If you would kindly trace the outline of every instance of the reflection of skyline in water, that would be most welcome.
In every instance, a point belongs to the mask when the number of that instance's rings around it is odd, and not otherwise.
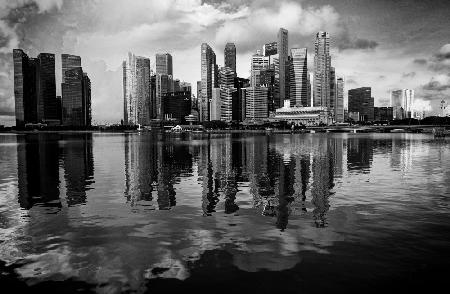
[[[409,141],[400,136],[334,135],[242,135],[238,134],[178,136],[150,133],[113,135],[57,134],[33,134],[14,137],[19,145],[10,147],[11,153],[4,148],[0,161],[18,161],[7,165],[17,173],[16,183],[18,200],[10,201],[22,214],[20,229],[3,233],[8,241],[2,244],[11,252],[22,252],[6,256],[24,256],[29,262],[18,270],[21,275],[35,279],[77,276],[80,280],[120,286],[127,283],[129,289],[139,289],[143,278],[170,277],[181,279],[198,275],[198,268],[207,271],[216,264],[221,272],[223,267],[236,267],[245,272],[256,272],[262,269],[277,271],[304,265],[306,252],[314,252],[324,259],[314,271],[322,269],[332,260],[344,264],[349,254],[341,244],[362,250],[361,257],[366,253],[379,252],[371,262],[376,265],[380,256],[385,256],[389,269],[401,255],[395,248],[402,247],[432,251],[427,242],[414,239],[436,235],[437,230],[428,228],[434,221],[436,226],[448,223],[442,217],[448,210],[448,202],[444,196],[448,189],[448,146],[426,141]],[[370,262],[367,268],[371,275],[385,272],[386,268],[371,270]],[[403,261],[410,261],[414,253],[408,250]],[[15,221],[10,215],[4,223],[13,226]],[[51,214],[46,214],[39,206],[50,207]],[[373,149],[363,151],[356,144]],[[5,187],[0,185],[0,193],[4,193]],[[394,248],[385,244],[399,244]],[[52,164],[42,167],[44,161]],[[413,239],[415,246],[408,246]]]
[[[204,135],[199,138],[153,133],[142,135],[124,134],[124,188],[124,195],[132,207],[139,207],[149,210],[167,210],[177,205],[177,187],[183,179],[198,175],[198,184],[202,187],[201,206],[205,217],[217,212],[218,204],[222,202],[221,208],[225,214],[238,213],[240,200],[237,196],[244,186],[248,186],[250,194],[253,198],[253,207],[263,215],[274,218],[274,225],[281,230],[287,229],[290,214],[297,215],[311,213],[316,227],[327,227],[327,213],[330,209],[330,202],[340,178],[347,172],[370,173],[375,152],[389,155],[391,167],[407,171],[412,163],[413,143],[395,140],[374,140],[369,137],[294,136],[288,135],[275,136],[230,134],[222,135]],[[29,134],[17,137],[18,183],[18,197],[21,207],[29,209],[36,203],[43,203],[47,206],[61,207],[60,193],[60,170],[64,178],[67,206],[86,203],[87,192],[94,182],[93,134]],[[198,143],[191,144],[192,139]]]
[[[39,204],[49,207],[61,207],[60,190],[60,166],[62,166],[65,183],[66,199],[68,206],[86,203],[86,191],[90,189],[89,187],[93,182],[94,169],[93,158],[92,134],[79,134],[75,135],[63,134],[43,134],[27,134],[17,137],[18,183],[18,195],[19,203],[22,208],[29,209],[35,204]]]

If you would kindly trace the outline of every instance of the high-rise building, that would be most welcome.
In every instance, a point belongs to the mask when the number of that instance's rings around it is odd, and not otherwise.
[[[219,72],[220,97],[221,107],[221,114],[220,119],[223,121],[229,122],[233,120],[233,98],[238,94],[234,86],[235,72],[229,67],[222,67]]]
[[[246,120],[252,122],[261,121],[268,118],[268,105],[267,101],[268,93],[268,87],[254,86],[256,87],[250,87],[246,88]]]
[[[389,121],[393,119],[393,108],[391,107],[374,107],[374,120],[377,121]]]
[[[83,108],[85,113],[84,114],[86,126],[91,126],[92,124],[92,112],[91,91],[91,82],[89,77],[87,73],[83,73]]]
[[[371,95],[371,87],[363,87],[361,88],[352,89],[348,91],[348,108],[349,114],[353,112],[353,115],[358,114],[359,121],[374,121],[374,99]]]
[[[233,104],[232,108],[233,118],[234,121],[244,121],[245,119],[245,88],[250,86],[249,85],[249,80],[243,78],[235,77],[234,84],[234,88],[236,88],[237,95],[233,95]]]
[[[277,42],[270,42],[272,43],[268,43],[264,45],[263,46],[263,54],[264,56],[268,56],[277,54]]]
[[[213,88],[211,92],[210,112],[210,119],[211,121],[216,120],[220,120],[221,118],[221,105],[220,92],[220,88]]]
[[[329,107],[332,114],[334,116],[335,111],[334,111],[336,104],[336,80],[335,69],[334,67],[330,67],[330,82],[329,86],[330,92],[330,102]]]
[[[336,96],[334,112],[335,121],[339,123],[345,122],[344,121],[344,80],[342,77],[338,77],[336,83]]]
[[[123,62],[123,72],[124,76],[123,80],[124,94],[124,123],[128,125],[135,125],[140,124],[144,125],[148,124],[151,117],[151,111],[152,107],[151,102],[151,84],[150,61],[148,58],[136,56],[132,53],[128,53],[128,59]]]
[[[290,79],[290,101],[291,106],[306,107],[308,104],[308,80],[307,57],[307,48],[292,48],[291,51]]]
[[[156,74],[158,74],[173,75],[173,71],[172,58],[171,54],[167,53],[162,53],[160,54],[156,54]]]
[[[213,50],[207,43],[203,43],[201,47],[201,98],[199,102],[199,107],[200,121],[210,121],[210,104],[212,97],[212,89],[218,87],[218,68],[216,62],[216,56]]]
[[[331,57],[329,53],[330,44],[330,40],[329,33],[321,31],[317,33],[315,43],[314,71],[314,89],[313,87],[314,95],[314,106],[326,107],[330,107],[330,79],[331,61]]]
[[[69,126],[84,126],[85,124],[83,106],[83,73],[81,67],[73,67],[64,71],[64,83],[62,83],[62,124]]]
[[[401,119],[414,117],[413,109],[414,95],[414,90],[408,89],[397,90],[391,91],[390,100],[390,105],[393,109],[393,119]]]
[[[13,49],[14,71],[14,83],[16,122],[16,126],[23,126],[27,123],[33,123],[40,122],[58,124],[60,123],[58,115],[58,102],[56,98],[55,67],[55,58],[54,54],[46,53],[39,54],[37,58],[30,58],[20,49]]]
[[[62,82],[61,86],[62,90],[61,107],[61,119],[63,125],[74,126],[91,126],[91,85],[90,80],[87,74],[83,72],[81,65],[81,58],[78,56],[66,54],[62,54]]]
[[[185,116],[189,115],[191,110],[191,91],[178,91],[176,92],[172,92],[164,93],[162,97],[164,118],[165,120],[176,119],[178,123],[185,123]]]
[[[62,83],[66,82],[65,81],[65,73],[66,71],[74,68],[81,67],[81,57],[79,56],[67,54],[63,54],[61,55],[62,69]]]
[[[40,53],[37,58],[39,63],[38,67],[38,121],[41,121],[49,123],[58,123],[57,105],[56,94],[55,69],[55,55],[50,53]]]
[[[30,58],[20,49],[13,49],[14,75],[14,84],[15,106],[16,126],[22,127],[27,123],[37,123],[37,87],[36,83],[37,65],[37,60]]]
[[[165,74],[156,74],[156,96],[155,100],[156,108],[156,118],[159,119],[164,119],[164,115],[163,100],[164,95],[170,92],[169,86],[170,80],[170,76]]]
[[[285,99],[289,99],[289,90],[288,92],[289,84],[289,70],[288,72],[289,65],[288,54],[289,56],[288,49],[288,32],[285,28],[280,28],[277,37],[277,51],[279,56],[278,60],[279,64],[278,68],[279,72],[279,96],[276,102],[276,107],[282,107]]]
[[[266,69],[269,68],[269,57],[262,55],[260,50],[257,50],[255,54],[253,56],[252,54],[251,65],[251,71],[260,70]]]
[[[224,66],[227,67],[231,68],[236,75],[236,48],[234,43],[227,43],[224,50]]]

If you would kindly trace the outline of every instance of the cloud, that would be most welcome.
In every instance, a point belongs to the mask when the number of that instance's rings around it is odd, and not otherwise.
[[[429,63],[429,68],[434,71],[437,72],[449,72],[450,70],[450,44],[444,44],[439,50],[436,54],[434,54]]]
[[[407,73],[403,73],[402,76],[404,78],[414,78],[416,76],[416,72],[409,72]]]
[[[362,38],[355,37],[350,35],[350,30],[345,26],[343,26],[343,28],[342,32],[337,38],[337,47],[340,51],[349,50],[374,50],[379,44],[375,41]]]
[[[421,87],[425,90],[442,92],[443,91],[447,91],[445,90],[450,89],[450,77],[446,75],[438,75],[440,76],[433,77],[430,82],[429,82]]]
[[[289,40],[293,43],[298,43],[294,40],[307,37],[313,42],[313,35],[320,30],[328,31],[332,34],[339,31],[338,22],[339,16],[332,6],[312,7],[302,7],[301,4],[289,1],[285,1],[273,9],[265,7],[254,7],[244,16],[222,23],[217,30],[215,40],[216,45],[223,47],[227,42],[232,41],[236,43],[241,52],[248,52],[261,48],[263,44],[276,40],[277,32],[281,26],[289,31]]]
[[[414,59],[413,63],[415,64],[422,65],[426,65],[428,61],[426,59],[420,58],[418,59]]]

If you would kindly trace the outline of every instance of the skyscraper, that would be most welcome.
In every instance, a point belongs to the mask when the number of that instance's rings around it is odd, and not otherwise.
[[[173,77],[173,71],[172,58],[171,54],[167,53],[159,53],[161,54],[156,54],[156,74],[161,74],[172,75]]]
[[[335,69],[334,67],[330,67],[330,82],[329,86],[330,90],[330,103],[329,105],[330,111],[334,117],[334,112],[336,100],[336,80]]]
[[[58,101],[56,97],[55,68],[55,58],[54,54],[46,53],[39,54],[37,58],[30,58],[20,49],[13,49],[14,73],[14,85],[16,121],[16,126],[23,126],[27,123],[33,123],[40,122],[58,124],[60,123],[58,115]]]
[[[16,126],[21,127],[30,122],[35,123],[37,122],[37,86],[36,82],[37,66],[37,60],[29,57],[20,49],[14,49],[13,52],[14,74],[14,84],[15,106]]]
[[[321,31],[317,33],[315,43],[314,71],[314,106],[329,107],[330,105],[330,79],[331,61],[331,57],[329,53],[330,42],[329,33]]]
[[[363,87],[361,88],[352,89],[348,91],[348,108],[349,114],[352,113],[357,114],[360,121],[374,121],[374,99],[371,95],[371,87]]]
[[[285,28],[280,28],[277,37],[277,50],[279,57],[279,96],[275,102],[277,108],[282,106],[285,99],[289,99],[289,93],[287,89],[289,88],[289,77],[288,66],[289,68],[288,61],[288,32]]]
[[[256,87],[250,87],[246,88],[246,120],[254,122],[263,120],[268,118],[268,105],[267,101],[268,93],[268,87],[254,86]]]
[[[62,83],[66,82],[65,81],[65,73],[66,71],[74,68],[81,67],[81,57],[79,56],[67,54],[63,54],[61,55],[62,69]]]
[[[234,43],[227,43],[224,50],[224,66],[227,67],[231,68],[236,75],[236,48]]]
[[[222,67],[219,72],[220,97],[221,113],[220,120],[230,122],[233,118],[233,100],[234,96],[238,94],[234,85],[235,72],[229,67]]]
[[[148,58],[136,56],[132,53],[128,53],[128,59],[123,62],[123,72],[124,76],[123,80],[124,94],[124,123],[128,125],[148,124],[151,117],[151,111],[152,107],[151,102],[151,88],[150,65],[150,61]]]
[[[414,90],[408,89],[397,90],[391,91],[390,100],[390,106],[393,107],[393,115],[394,119],[399,119],[410,118],[414,116],[413,110],[414,94]]]
[[[264,56],[268,56],[277,54],[277,42],[270,42],[272,43],[268,43],[264,45],[263,46],[263,54]]]
[[[61,86],[62,90],[61,113],[62,125],[79,126],[91,126],[91,87],[90,80],[86,73],[83,73],[81,65],[81,58],[78,56],[66,54],[61,54],[62,66],[62,82]]]
[[[291,106],[306,107],[308,104],[308,80],[307,57],[307,48],[292,48],[291,51],[290,81],[290,94]]]
[[[58,122],[57,106],[56,93],[55,70],[55,55],[50,53],[40,53],[37,58],[39,63],[38,67],[38,114],[38,121],[60,123]]]
[[[171,76],[164,74],[156,74],[156,96],[155,100],[156,108],[156,118],[158,119],[162,119],[164,118],[163,105],[163,96],[169,92],[169,81],[170,83],[169,77]]]
[[[339,123],[344,122],[344,80],[341,76],[337,78],[336,87],[336,96],[334,112],[335,121]]]
[[[218,83],[217,78],[218,72],[216,62],[216,56],[213,50],[207,43],[203,43],[201,47],[201,99],[199,102],[199,107],[200,121],[210,121],[210,104],[212,97],[212,89],[218,87]]]

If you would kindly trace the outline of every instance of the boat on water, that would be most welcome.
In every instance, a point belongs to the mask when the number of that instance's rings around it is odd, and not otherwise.
[[[406,132],[405,129],[397,128],[398,129],[393,129],[389,132],[394,133],[405,133]]]

